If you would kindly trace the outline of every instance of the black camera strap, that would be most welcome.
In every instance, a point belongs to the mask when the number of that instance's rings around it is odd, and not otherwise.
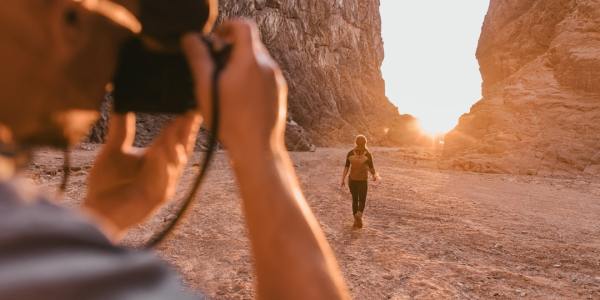
[[[59,187],[59,195],[57,196],[62,196],[66,193],[66,189],[68,184],[68,181],[70,176],[71,166],[70,167],[71,159],[70,151],[67,147],[67,149],[63,150],[63,175],[60,186]]]
[[[219,87],[219,81],[220,75],[226,64],[231,50],[231,45],[227,45],[220,49],[215,49],[212,41],[208,38],[202,37],[203,41],[209,49],[214,63],[214,69],[212,75],[212,83],[211,90],[212,94],[211,103],[211,113],[212,119],[209,130],[208,146],[202,162],[200,171],[193,184],[191,189],[179,208],[174,218],[168,221],[169,223],[160,231],[152,237],[149,241],[144,244],[144,248],[148,249],[153,248],[160,244],[166,237],[179,223],[183,219],[195,197],[207,172],[217,147],[218,139],[220,112],[219,106],[220,102]]]

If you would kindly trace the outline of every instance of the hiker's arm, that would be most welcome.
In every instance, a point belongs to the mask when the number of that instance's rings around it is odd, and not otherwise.
[[[348,154],[346,157],[345,165],[340,185],[341,186],[343,187],[345,185],[345,181],[347,174],[348,176],[349,169],[351,164],[349,159],[350,155],[350,153],[348,153]]]
[[[369,168],[369,170],[371,174],[373,177],[374,178],[376,178],[377,174],[374,168]]]
[[[349,167],[347,166],[345,166],[343,172],[341,181],[340,185],[343,186],[345,185],[345,180],[347,175],[349,171]]]
[[[369,170],[370,172],[374,181],[376,181],[378,178],[377,174],[374,167],[373,158],[371,153],[368,153],[367,155],[368,159],[367,164],[368,162]]]
[[[284,136],[287,105],[287,87],[280,70],[262,45],[255,25],[244,21],[226,22],[217,29],[218,36],[233,45],[230,60],[221,74],[219,85],[221,116],[220,139],[228,150],[240,188],[246,220],[254,257],[258,285],[257,294],[260,299],[333,299],[348,298],[345,286],[333,254],[305,200],[299,187],[291,162],[284,145]],[[183,48],[192,69],[195,79],[203,78],[197,74],[206,71],[206,66],[211,64],[206,47],[195,35],[187,35],[184,39]],[[210,107],[209,94],[202,90],[197,90],[202,109]],[[212,116],[204,114],[209,125]]]

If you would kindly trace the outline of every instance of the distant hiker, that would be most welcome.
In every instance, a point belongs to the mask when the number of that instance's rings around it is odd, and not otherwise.
[[[365,208],[368,185],[368,171],[372,174],[374,182],[378,179],[374,167],[372,154],[368,151],[367,144],[367,138],[363,135],[358,135],[355,139],[356,147],[350,151],[347,155],[341,183],[342,188],[345,184],[345,180],[348,173],[350,171],[348,179],[348,186],[352,196],[352,209],[355,221],[354,222],[354,228],[362,228],[362,216]]]

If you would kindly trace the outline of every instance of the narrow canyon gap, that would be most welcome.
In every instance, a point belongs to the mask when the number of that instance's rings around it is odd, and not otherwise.
[[[395,0],[381,0],[380,10],[382,22],[382,35],[384,43],[385,53],[382,70],[386,85],[386,96],[399,107],[402,112],[410,114],[417,118],[423,131],[430,135],[442,135],[455,127],[460,116],[468,111],[471,106],[481,98],[481,86],[482,80],[475,54],[484,18],[489,6],[489,0],[463,1],[459,3],[443,0],[399,1]]]

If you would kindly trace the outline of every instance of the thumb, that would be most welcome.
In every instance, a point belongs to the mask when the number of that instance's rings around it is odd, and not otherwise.
[[[214,68],[214,64],[209,49],[201,39],[199,34],[194,33],[190,33],[183,36],[181,42],[182,49],[187,60],[194,79],[196,99],[202,113],[209,125],[211,121],[210,110],[211,112],[211,96],[212,76]]]
[[[136,121],[134,113],[118,114],[120,113],[112,113],[109,119],[108,135],[106,141],[106,147],[110,149],[119,149],[123,151],[127,151],[133,144],[135,136],[135,123]]]

